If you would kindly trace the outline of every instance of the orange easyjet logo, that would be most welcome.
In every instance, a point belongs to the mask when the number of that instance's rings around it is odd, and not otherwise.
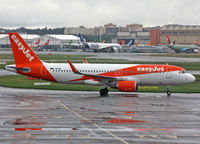
[[[11,37],[17,45],[19,50],[21,50],[22,51],[25,56],[26,54],[26,58],[29,59],[30,63],[33,59],[34,61],[34,55],[33,57],[30,53],[30,50],[25,48],[21,42],[20,42],[18,38],[16,38],[16,35],[12,35]]]

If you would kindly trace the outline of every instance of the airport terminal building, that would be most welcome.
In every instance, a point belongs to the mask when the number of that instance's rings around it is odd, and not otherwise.
[[[174,42],[174,41],[178,44],[196,44],[198,39],[199,42],[200,40],[200,25],[177,25],[171,24],[173,25],[165,25],[163,26],[159,29],[151,29],[150,32],[150,39],[153,45],[163,44],[167,44],[166,37],[166,35],[169,35],[171,41]]]

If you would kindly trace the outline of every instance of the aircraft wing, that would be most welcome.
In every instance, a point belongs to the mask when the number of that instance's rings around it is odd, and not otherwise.
[[[106,76],[98,75],[88,74],[84,74],[78,71],[70,61],[68,59],[68,62],[73,72],[76,74],[87,76],[94,77],[94,78],[107,79],[116,80],[120,80],[118,78]]]

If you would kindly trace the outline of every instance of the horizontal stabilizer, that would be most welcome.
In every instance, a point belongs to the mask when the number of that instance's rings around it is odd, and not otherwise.
[[[10,65],[8,65],[4,68],[7,70],[13,71],[14,70],[18,70],[26,73],[31,71],[31,69],[27,67],[17,67]]]

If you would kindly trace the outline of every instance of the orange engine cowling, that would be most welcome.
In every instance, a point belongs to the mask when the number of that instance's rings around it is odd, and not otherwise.
[[[118,90],[121,91],[129,92],[133,92],[137,90],[138,90],[138,85],[137,87],[136,81],[118,81]]]

